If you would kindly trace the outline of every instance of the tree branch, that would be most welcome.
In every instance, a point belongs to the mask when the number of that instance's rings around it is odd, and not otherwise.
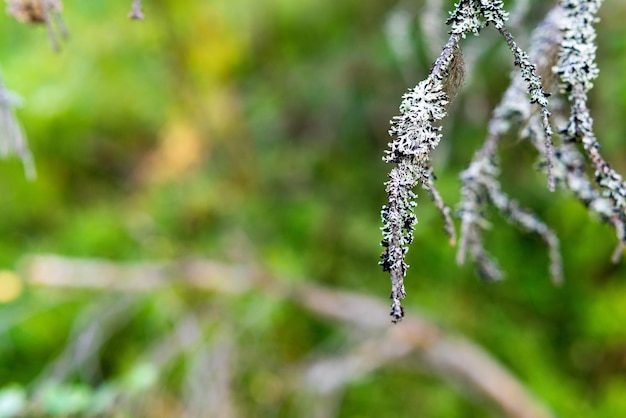
[[[85,288],[104,291],[128,291],[145,292],[173,284],[183,284],[203,290],[236,296],[252,291],[289,299],[314,314],[352,325],[354,329],[371,337],[344,356],[320,361],[308,367],[302,377],[302,382],[319,392],[329,393],[389,363],[404,359],[424,364],[437,376],[469,390],[497,407],[508,418],[547,418],[553,416],[544,405],[531,395],[524,385],[483,349],[466,338],[451,335],[427,320],[414,314],[408,315],[402,326],[390,328],[382,313],[387,309],[385,305],[368,296],[350,292],[332,290],[321,286],[280,279],[251,268],[199,259],[175,262],[135,263],[126,264],[94,259],[75,259],[49,255],[25,257],[20,264],[20,272],[29,284],[67,288]]]

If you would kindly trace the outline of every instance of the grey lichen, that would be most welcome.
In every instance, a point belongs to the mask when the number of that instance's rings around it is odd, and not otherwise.
[[[391,314],[395,321],[402,319],[403,311],[400,301],[406,296],[403,281],[408,266],[405,261],[405,255],[413,238],[412,233],[417,220],[413,212],[416,195],[413,190],[418,183],[427,184],[431,176],[430,165],[430,155],[441,139],[440,127],[433,124],[445,117],[447,101],[441,81],[438,77],[429,77],[406,94],[400,107],[401,115],[393,119],[390,134],[396,139],[391,142],[384,158],[386,162],[398,164],[390,171],[389,180],[385,183],[388,200],[388,204],[383,207],[381,215],[383,222],[383,239],[382,244],[385,248],[381,263],[383,270],[390,272],[392,284],[392,307]]]
[[[593,131],[593,123],[587,104],[587,94],[599,72],[595,60],[595,33],[593,26],[601,1],[561,1],[547,16],[533,34],[529,56],[544,77],[544,88],[554,90],[551,104],[557,124],[566,126],[558,132],[563,136],[563,143],[554,150],[553,176],[556,185],[570,192],[591,212],[613,226],[619,243],[612,258],[615,263],[623,251],[626,231],[626,218],[624,205],[626,188],[621,176],[603,159],[599,152],[600,146]],[[502,193],[497,177],[497,148],[504,134],[517,132],[521,138],[528,140],[546,160],[545,132],[542,114],[533,111],[531,104],[523,100],[524,90],[522,75],[517,73],[489,123],[489,134],[483,146],[476,154],[470,166],[463,174],[462,200],[460,205],[461,229],[457,261],[463,263],[468,252],[474,261],[480,274],[490,279],[499,279],[504,275],[482,246],[482,234],[489,224],[484,214],[488,204],[493,205],[512,223],[524,230],[537,233],[549,247],[551,277],[556,284],[563,280],[558,238],[542,221]],[[588,177],[588,160],[594,172],[595,182]],[[544,161],[542,167],[547,170],[548,164]]]
[[[614,261],[618,260],[626,243],[626,184],[620,174],[616,172],[600,153],[600,145],[593,131],[593,121],[588,106],[588,93],[599,73],[596,61],[596,33],[593,24],[598,20],[596,16],[602,2],[601,0],[564,0],[560,3],[566,14],[559,24],[563,37],[558,55],[558,61],[553,70],[559,76],[561,93],[565,95],[570,104],[570,114],[566,125],[560,132],[564,138],[564,142],[573,142],[581,145],[594,171],[594,176],[602,197],[608,199],[609,206],[605,217],[614,225],[618,239],[618,245],[613,256]]]
[[[380,263],[384,271],[390,272],[392,285],[391,297],[392,301],[391,313],[394,323],[402,319],[404,313],[400,302],[406,295],[403,281],[408,267],[404,257],[413,238],[412,233],[417,220],[413,210],[416,205],[415,200],[417,195],[412,191],[419,182],[425,185],[431,184],[430,154],[436,147],[441,139],[441,127],[435,124],[445,117],[448,102],[443,83],[453,56],[454,49],[460,38],[459,34],[452,35],[428,78],[404,95],[400,110],[401,115],[393,118],[390,134],[394,139],[389,145],[389,149],[385,151],[384,162],[397,164],[389,174],[389,180],[385,183],[388,202],[381,211],[383,237],[382,244],[385,248]]]
[[[491,226],[485,215],[489,205],[494,206],[507,221],[525,231],[539,235],[549,248],[550,262],[550,274],[554,283],[561,283],[563,279],[562,264],[559,248],[559,241],[555,233],[531,211],[525,208],[503,191],[498,179],[500,168],[498,162],[498,146],[505,135],[517,130],[536,147],[545,160],[544,167],[555,165],[552,169],[554,181],[561,182],[565,174],[559,159],[563,155],[557,151],[555,164],[547,164],[551,157],[547,156],[545,120],[546,103],[540,107],[542,111],[538,113],[533,110],[538,106],[526,99],[529,73],[522,70],[513,73],[510,87],[506,91],[500,104],[495,108],[488,126],[488,135],[483,145],[476,153],[469,166],[461,175],[462,184],[459,214],[461,221],[460,237],[457,258],[458,264],[464,264],[468,253],[482,278],[493,281],[502,279],[505,275],[483,245],[483,232]],[[562,16],[562,10],[556,7],[546,18],[533,33],[528,56],[535,64],[539,72],[543,74],[549,73],[551,67],[556,58],[557,46],[561,39],[558,22]],[[540,99],[545,101],[546,93],[540,93]]]
[[[393,138],[383,159],[387,162],[396,164],[389,174],[389,180],[385,183],[388,201],[381,211],[384,250],[380,264],[384,271],[390,272],[392,285],[391,297],[392,301],[391,311],[392,321],[397,322],[403,318],[402,300],[406,296],[404,280],[408,266],[405,257],[413,237],[412,233],[417,221],[414,211],[416,195],[413,191],[418,183],[428,190],[444,218],[451,243],[455,243],[455,233],[449,210],[434,185],[430,156],[441,140],[441,127],[439,123],[446,115],[446,110],[460,83],[463,66],[459,46],[460,40],[468,34],[478,34],[483,27],[492,24],[504,36],[527,83],[531,102],[539,104],[543,112],[545,123],[546,147],[551,155],[551,130],[548,119],[546,94],[541,87],[541,82],[527,56],[517,45],[504,25],[508,16],[500,0],[461,0],[450,14],[447,24],[451,27],[449,39],[432,67],[428,77],[404,95],[399,115],[392,120],[390,134]],[[549,158],[549,168],[553,164]]]

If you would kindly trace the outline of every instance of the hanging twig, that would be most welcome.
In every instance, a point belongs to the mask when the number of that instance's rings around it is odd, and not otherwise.
[[[551,191],[554,187],[551,137],[552,133],[549,121],[550,113],[547,108],[547,93],[543,90],[540,79],[526,53],[520,49],[504,25],[508,16],[500,0],[460,0],[447,22],[451,26],[450,37],[440,55],[435,61],[427,78],[403,96],[399,115],[392,120],[390,134],[393,138],[385,152],[384,161],[395,165],[389,174],[389,180],[385,183],[388,202],[381,210],[383,236],[382,245],[385,249],[381,256],[380,264],[383,270],[390,273],[392,288],[390,297],[392,301],[391,310],[392,322],[399,322],[405,314],[400,301],[406,297],[404,281],[408,266],[404,258],[413,239],[412,233],[417,221],[414,211],[416,195],[413,191],[418,182],[436,193],[431,194],[446,220],[446,230],[450,229],[447,209],[432,186],[430,162],[430,156],[441,140],[441,128],[438,124],[446,115],[448,105],[462,81],[463,65],[459,49],[459,41],[468,34],[477,34],[484,27],[491,23],[502,34],[513,54],[515,65],[520,68],[521,76],[526,83],[530,102],[538,104],[541,110],[545,138],[544,145],[547,162],[548,186]]]
[[[142,5],[141,0],[133,0],[132,7],[131,11],[129,15],[129,18],[135,20],[143,20],[145,17],[142,10]]]
[[[19,21],[34,24],[45,24],[47,29],[52,46],[55,51],[60,51],[60,46],[59,38],[68,38],[68,30],[62,18],[61,13],[63,6],[61,0],[7,0],[7,11]]]

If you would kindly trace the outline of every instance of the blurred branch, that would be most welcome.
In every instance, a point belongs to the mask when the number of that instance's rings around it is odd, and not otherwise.
[[[208,343],[202,345],[193,357],[187,373],[186,390],[187,395],[185,417],[213,416],[226,418],[237,417],[232,391],[232,383],[234,359],[237,353],[234,339],[228,335],[218,335]]]
[[[444,44],[446,40],[446,28],[439,23],[446,20],[446,12],[444,8],[443,0],[429,0],[424,3],[424,8],[420,13],[420,23],[423,35],[425,38],[425,44],[428,49],[428,55],[429,59],[433,60],[440,54],[440,45]]]
[[[195,417],[212,416],[228,418],[237,416],[235,405],[231,391],[231,384],[236,355],[235,340],[229,331],[227,325],[220,324],[216,334],[207,342],[203,328],[203,323],[216,321],[215,316],[216,312],[209,310],[209,312],[188,312],[174,324],[172,331],[161,338],[143,355],[143,360],[161,370],[169,366],[182,354],[188,354],[191,362],[186,366],[184,375],[185,381],[185,409],[179,416],[188,417]]]
[[[322,394],[331,394],[350,382],[389,363],[414,355],[436,375],[481,396],[501,411],[508,418],[547,418],[552,416],[543,404],[534,398],[516,378],[484,350],[465,338],[451,335],[427,320],[416,315],[409,315],[401,325],[390,326],[383,313],[387,310],[385,304],[367,296],[351,292],[333,290],[319,286],[277,278],[251,268],[198,259],[167,263],[132,263],[126,264],[94,259],[76,259],[50,255],[37,255],[24,258],[20,264],[21,274],[30,284],[68,288],[85,288],[99,290],[147,291],[173,284],[183,284],[203,290],[230,295],[242,294],[252,290],[283,297],[318,315],[353,325],[371,337],[355,349],[341,357],[321,360],[309,366],[303,376],[304,385]],[[211,379],[228,380],[228,370],[214,372]],[[216,346],[210,357],[222,357],[226,351]]]
[[[26,177],[31,180],[35,178],[36,174],[32,156],[29,149],[23,129],[15,115],[14,108],[19,105],[21,101],[20,97],[7,89],[1,77],[0,78],[0,157],[16,156],[21,159],[24,169]]]
[[[305,381],[319,392],[328,393],[385,365],[414,354],[436,375],[481,396],[500,409],[505,416],[513,418],[540,417],[552,417],[551,413],[539,402],[500,364],[484,350],[466,338],[450,335],[424,318],[413,314],[405,317],[402,326],[389,326],[380,313],[385,311],[385,305],[369,297],[346,292],[335,291],[316,286],[307,285],[296,287],[295,298],[303,306],[315,313],[379,331],[378,335],[366,341],[346,355],[320,361],[311,365],[305,373]]]
[[[129,18],[135,20],[143,20],[145,17],[143,13],[142,8],[141,0],[133,0],[132,7],[131,11],[129,15]]]
[[[133,317],[137,309],[136,300],[128,295],[111,297],[113,295],[105,295],[95,303],[87,306],[74,322],[73,328],[68,340],[68,344],[60,355],[42,371],[34,386],[43,385],[49,380],[61,382],[77,371],[82,375],[92,377],[98,366],[97,362],[98,356],[103,346],[115,332],[126,325]]]

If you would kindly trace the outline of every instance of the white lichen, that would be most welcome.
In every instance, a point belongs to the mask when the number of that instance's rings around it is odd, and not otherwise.
[[[405,296],[404,278],[408,267],[404,258],[413,239],[412,233],[417,221],[414,212],[416,195],[413,191],[416,185],[420,184],[428,191],[443,216],[451,244],[455,242],[454,226],[450,216],[450,209],[446,206],[434,185],[430,156],[441,140],[441,128],[439,123],[446,115],[446,110],[462,79],[462,60],[458,42],[468,34],[478,34],[482,28],[490,24],[502,33],[515,58],[515,63],[522,69],[523,77],[527,82],[531,102],[539,104],[545,117],[546,148],[551,149],[551,131],[548,119],[546,94],[541,87],[541,82],[527,56],[517,45],[504,25],[509,14],[504,11],[502,2],[498,0],[461,0],[455,7],[446,23],[451,27],[449,39],[432,67],[428,77],[404,95],[400,108],[400,114],[391,121],[390,134],[393,138],[383,160],[397,165],[389,173],[389,180],[385,183],[388,201],[381,211],[383,237],[382,244],[385,249],[380,263],[384,271],[388,271],[391,275],[392,289],[391,295],[392,303],[391,314],[393,322],[399,322],[403,315],[401,301]]]

